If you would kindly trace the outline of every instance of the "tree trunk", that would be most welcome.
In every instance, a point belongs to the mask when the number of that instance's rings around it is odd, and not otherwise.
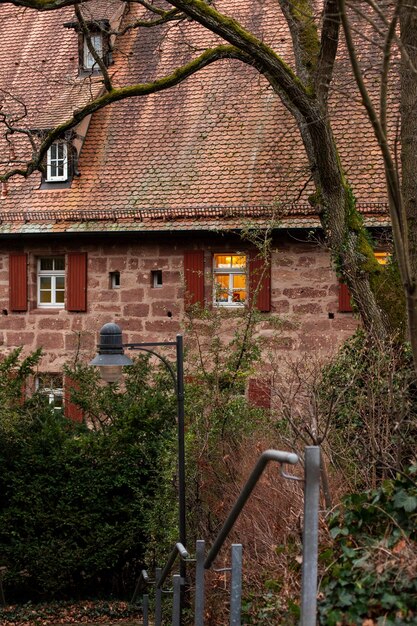
[[[409,231],[410,255],[410,262],[414,280],[417,275],[417,77],[416,73],[417,63],[417,0],[408,0],[403,6],[400,15],[401,37],[402,46],[401,71],[401,92],[400,96],[401,116],[401,154],[402,176],[402,192]]]
[[[401,118],[401,155],[402,177],[402,193],[408,227],[409,243],[409,259],[411,271],[411,283],[405,286],[408,321],[409,337],[411,343],[415,369],[417,375],[417,291],[416,287],[417,267],[417,76],[416,72],[417,64],[417,0],[408,0],[402,7],[400,15],[401,39],[401,92],[400,96]]]
[[[373,271],[378,270],[378,265],[369,242],[361,216],[356,212],[355,200],[343,172],[329,120],[327,108],[314,107],[312,119],[306,120],[306,124],[302,126],[301,131],[316,185],[318,205],[321,209],[321,220],[336,269],[347,283],[360,313],[366,329],[383,341],[389,335],[388,322],[384,313],[378,305],[371,286],[370,277]]]

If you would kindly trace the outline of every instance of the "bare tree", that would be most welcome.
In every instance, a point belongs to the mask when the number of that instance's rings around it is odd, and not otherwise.
[[[223,13],[212,4],[200,0],[169,0],[163,6],[151,0],[136,0],[147,12],[145,17],[124,26],[118,32],[119,38],[131,28],[158,28],[170,21],[193,20],[221,38],[224,43],[204,50],[188,63],[179,66],[171,73],[152,82],[116,87],[106,67],[96,58],[103,74],[104,92],[73,113],[72,117],[43,137],[29,162],[17,167],[12,167],[0,177],[3,182],[16,175],[29,176],[32,172],[42,167],[42,161],[50,145],[57,139],[87,116],[111,103],[134,96],[143,96],[170,88],[210,64],[225,58],[236,59],[255,68],[266,80],[296,121],[303,142],[316,192],[311,200],[316,206],[332,255],[334,265],[348,284],[366,328],[381,339],[389,335],[389,319],[378,303],[373,289],[372,276],[382,271],[374,259],[372,247],[367,238],[361,217],[356,210],[355,201],[340,160],[331,122],[328,100],[338,46],[341,21],[338,0],[324,0],[322,5],[313,0],[279,0],[281,15],[277,14],[276,20],[285,20],[292,38],[294,58],[293,67],[277,52],[232,17]],[[56,10],[74,4],[80,30],[88,37],[88,24],[82,14],[88,6],[88,0],[79,4],[74,0],[9,0],[14,5],[44,11]],[[94,55],[94,49],[89,42],[89,50]]]
[[[415,364],[417,364],[417,228],[417,66],[417,0],[396,0],[392,2],[379,2],[372,0],[349,3],[344,0],[339,0],[340,12],[348,50],[355,78],[368,116],[371,123],[383,157],[396,258],[405,294],[409,333]],[[359,49],[365,45],[372,46],[379,61],[378,74],[379,90],[371,89],[366,79]],[[390,107],[399,99],[400,105],[398,124],[389,123]],[[364,34],[365,30],[368,35],[365,42]]]

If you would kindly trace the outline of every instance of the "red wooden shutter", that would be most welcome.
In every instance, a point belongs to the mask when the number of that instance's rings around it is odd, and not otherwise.
[[[352,312],[353,310],[351,304],[351,295],[347,285],[345,283],[339,282],[339,312]]]
[[[87,257],[86,253],[68,253],[67,284],[67,311],[86,311],[87,307]]]
[[[187,307],[196,304],[204,305],[204,251],[190,251],[184,253],[184,267],[185,289],[185,303]]]
[[[64,404],[64,413],[65,417],[74,421],[78,422],[82,422],[83,418],[83,412],[81,408],[77,405],[71,401],[71,391],[75,390],[77,389],[77,385],[70,377],[66,376],[65,379]]]
[[[269,312],[271,309],[271,263],[270,258],[266,259],[255,251],[249,253],[249,298],[251,303],[261,312]],[[253,303],[253,296],[256,292],[256,299]]]
[[[9,259],[9,307],[11,311],[27,311],[28,306],[27,305],[28,294],[27,283],[27,255],[25,252],[20,254],[10,254]]]
[[[248,388],[248,397],[249,403],[254,406],[267,409],[271,409],[271,383],[269,379],[249,379]]]

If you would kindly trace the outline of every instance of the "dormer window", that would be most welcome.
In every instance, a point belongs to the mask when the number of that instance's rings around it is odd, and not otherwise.
[[[62,182],[68,180],[68,147],[66,143],[62,142],[54,142],[48,150],[47,155],[46,182]]]
[[[93,20],[85,19],[85,25],[88,31],[88,37],[91,44],[95,51],[106,67],[110,66],[112,63],[111,45],[109,32],[110,28],[110,24],[109,20],[104,18]],[[79,64],[79,70],[81,75],[86,73],[99,72],[100,68],[97,62],[94,58],[87,44],[87,37],[78,21],[73,21],[64,23],[64,27],[74,29],[78,36]]]
[[[98,70],[100,69],[97,63],[89,49],[86,38],[84,38],[83,45],[83,66],[84,70],[88,71],[97,69]],[[104,58],[103,36],[101,32],[97,33],[90,33],[89,37],[91,42],[91,44],[98,56],[102,59]]]

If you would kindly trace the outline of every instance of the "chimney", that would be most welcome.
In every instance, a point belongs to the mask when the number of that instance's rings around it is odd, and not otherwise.
[[[6,198],[8,194],[8,183],[6,182],[2,182],[1,185],[1,192],[0,197],[2,198]]]

